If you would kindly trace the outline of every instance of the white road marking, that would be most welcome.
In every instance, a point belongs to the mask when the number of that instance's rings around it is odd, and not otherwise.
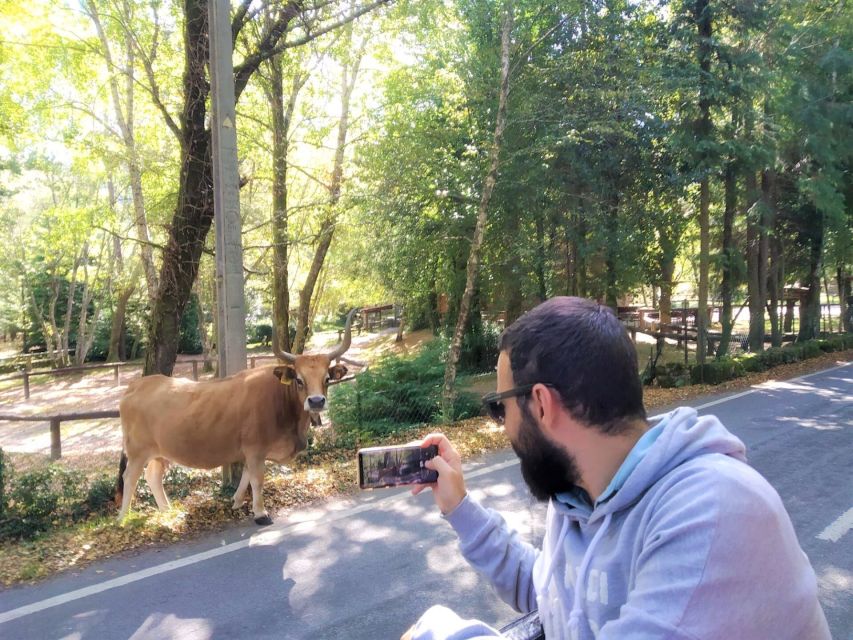
[[[776,384],[797,382],[814,376],[826,373],[849,366],[849,362],[831,368],[808,374],[795,378],[782,381],[770,380],[760,384],[746,391],[725,397],[694,407],[698,411],[760,391],[764,390],[768,390],[776,388]]]
[[[839,540],[848,532],[853,528],[853,507],[839,517],[819,534],[817,535],[817,539],[835,542]]]
[[[0,613],[0,624],[80,599],[217,557],[253,546],[276,544],[289,535],[310,530],[319,524],[324,524],[350,517],[358,513],[387,506],[393,503],[412,498],[408,490],[376,500],[369,500],[357,506],[338,511],[324,512],[302,521],[266,527],[249,538],[175,560],[167,562],[122,576]],[[466,474],[466,478],[473,478],[506,468],[518,463],[517,458],[474,470]]]
[[[233,552],[252,546],[275,544],[289,534],[312,529],[321,522],[330,523],[364,511],[382,507],[411,497],[408,491],[375,500],[370,500],[360,505],[340,511],[323,513],[302,521],[283,525],[270,525],[249,538],[175,560],[53,597],[0,613],[0,624],[86,597]],[[853,526],[853,508],[843,515],[817,537],[837,541]],[[518,464],[518,460],[515,458],[466,473],[466,478],[470,479]],[[759,386],[748,391],[736,394],[695,407],[699,410],[739,398],[763,389]],[[799,380],[845,367],[852,363],[846,363],[839,366],[799,377],[788,382]]]

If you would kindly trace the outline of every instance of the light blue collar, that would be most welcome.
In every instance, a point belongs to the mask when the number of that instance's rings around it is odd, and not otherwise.
[[[624,484],[630,475],[643,459],[650,448],[663,431],[666,420],[661,420],[659,423],[644,433],[642,437],[637,441],[619,468],[609,484],[593,505],[587,492],[579,487],[574,487],[571,491],[558,494],[554,498],[572,508],[587,510],[594,508],[612,498]]]

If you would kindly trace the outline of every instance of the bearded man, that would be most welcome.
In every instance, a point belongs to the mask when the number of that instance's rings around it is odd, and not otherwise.
[[[746,463],[745,445],[712,416],[700,416],[688,406],[648,420],[644,409],[635,348],[611,309],[581,298],[561,297],[548,300],[524,315],[502,334],[497,370],[497,391],[483,398],[489,414],[503,426],[520,461],[521,472],[535,499],[548,502],[546,529],[541,550],[519,540],[497,513],[484,508],[467,494],[459,455],[443,434],[425,437],[423,446],[438,445],[439,455],[426,465],[439,472],[437,483],[415,487],[414,494],[431,487],[438,509],[458,534],[464,558],[491,581],[501,598],[521,613],[537,610],[547,640],[731,640],[831,640],[827,623],[818,600],[816,576],[797,540],[793,525],[775,489]],[[403,638],[457,640],[500,637],[499,632],[478,620],[462,620],[448,608],[437,606],[428,610]]]

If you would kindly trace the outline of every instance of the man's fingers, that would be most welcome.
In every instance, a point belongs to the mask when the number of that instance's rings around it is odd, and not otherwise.
[[[450,464],[440,456],[437,456],[425,462],[426,467],[438,471],[439,475],[448,473],[454,469]]]

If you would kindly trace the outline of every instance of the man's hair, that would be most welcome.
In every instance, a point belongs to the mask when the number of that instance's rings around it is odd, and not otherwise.
[[[539,305],[514,322],[501,336],[500,350],[508,352],[515,385],[546,383],[559,393],[565,407],[574,418],[605,433],[613,435],[626,431],[635,420],[646,418],[642,397],[642,385],[638,371],[636,351],[625,329],[610,308],[579,297],[555,297]]]

